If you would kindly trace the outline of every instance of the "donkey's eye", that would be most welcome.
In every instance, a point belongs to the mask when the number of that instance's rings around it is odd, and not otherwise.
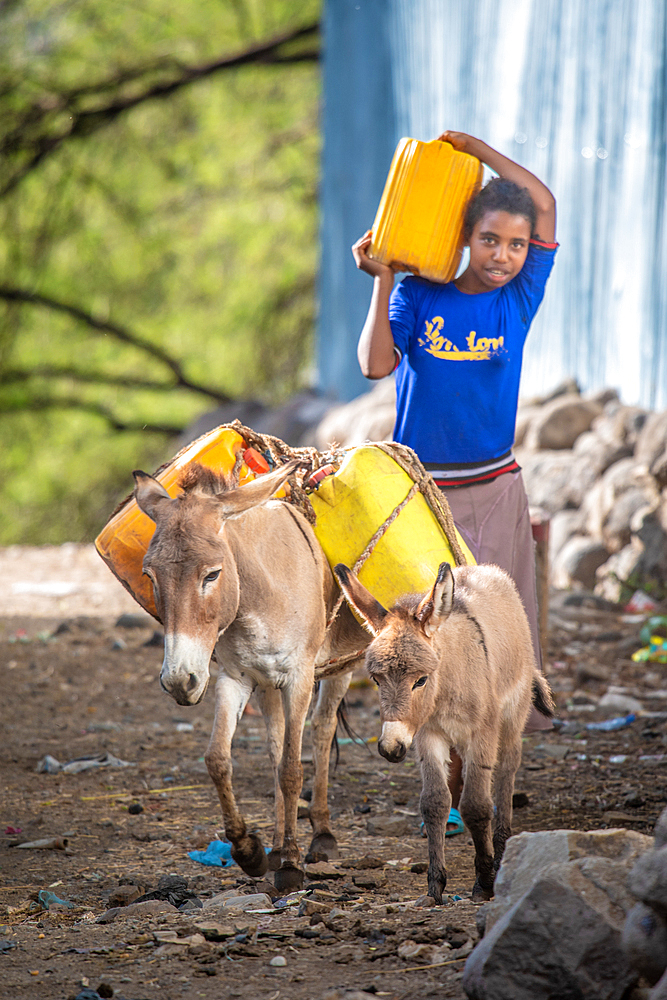
[[[417,680],[413,685],[413,690],[420,687],[424,686],[427,681],[427,676],[423,676]]]
[[[212,571],[205,576],[203,581],[205,584],[215,582],[218,578],[220,574],[221,570]]]

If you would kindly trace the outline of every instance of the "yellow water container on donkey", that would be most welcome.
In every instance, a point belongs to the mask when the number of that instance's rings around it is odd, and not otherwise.
[[[97,550],[112,572],[143,608],[156,618],[157,614],[151,582],[143,573],[143,560],[155,529],[155,523],[140,510],[134,498],[130,496],[113,515],[95,540]],[[176,455],[171,461],[155,474],[156,478],[173,498],[181,492],[177,481],[187,465],[195,461],[219,473],[229,473],[234,468],[239,450],[247,448],[242,436],[233,429],[223,425],[197,439]],[[240,471],[240,483],[255,478],[255,473],[244,464]]]
[[[424,142],[410,138],[402,138],[396,148],[372,229],[372,240],[368,252],[370,257],[401,271],[407,271],[433,281],[443,283],[453,280],[460,264],[464,240],[463,233],[465,212],[470,199],[481,189],[483,166],[477,158],[454,149],[450,143],[441,141]]]
[[[377,531],[407,496],[414,484],[412,479],[390,455],[377,446],[368,445],[351,449],[335,475],[324,478],[310,498],[317,519],[314,530],[331,567],[342,562],[352,569]],[[357,575],[361,581],[381,604],[389,609],[403,593],[423,593],[433,586],[440,563],[447,561],[454,566],[456,561],[443,530],[425,497],[418,490],[378,540]],[[457,531],[457,540],[469,564],[476,562]]]

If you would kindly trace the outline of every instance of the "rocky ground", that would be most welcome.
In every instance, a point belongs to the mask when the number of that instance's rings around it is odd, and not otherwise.
[[[350,723],[368,745],[341,740],[339,764],[331,777],[331,804],[342,855],[332,871],[310,871],[308,896],[278,910],[264,903],[262,912],[220,915],[214,897],[225,890],[244,895],[273,888],[245,878],[237,867],[216,870],[189,859],[188,851],[206,846],[220,830],[219,808],[202,761],[214,709],[210,693],[196,709],[180,709],[158,687],[161,653],[150,618],[117,619],[140,610],[113,579],[90,547],[68,547],[0,550],[0,674],[3,684],[3,743],[0,755],[0,996],[19,1000],[65,1000],[88,985],[102,996],[172,1000],[179,998],[323,1000],[358,996],[463,998],[460,975],[476,936],[476,908],[468,899],[473,880],[473,848],[467,833],[448,840],[451,903],[441,908],[424,907],[426,842],[419,834],[419,777],[414,758],[392,766],[377,755],[377,697],[359,673],[348,698]],[[548,669],[558,706],[559,728],[544,737],[527,737],[517,783],[514,831],[623,827],[649,834],[667,799],[667,681],[664,664],[632,661],[645,615],[631,614],[586,595],[554,592],[551,599]],[[236,739],[236,788],[249,820],[268,839],[273,795],[260,716],[244,715]],[[109,923],[96,922],[117,898],[155,889],[163,876],[180,876],[204,907],[178,911],[156,903],[123,912]],[[37,766],[47,754],[61,762],[108,753],[129,766],[101,766],[76,773],[37,773]],[[587,724],[634,714],[636,719],[611,732],[587,728]],[[304,750],[306,798],[313,773],[307,730]],[[300,846],[308,848],[309,822],[300,821]],[[20,842],[53,841],[51,848],[21,848]],[[71,905],[53,902],[42,889]]]

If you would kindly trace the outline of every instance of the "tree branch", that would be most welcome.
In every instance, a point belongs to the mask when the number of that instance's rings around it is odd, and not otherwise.
[[[23,404],[16,405],[0,402],[0,414],[9,414],[23,412],[37,412],[56,409],[68,409],[88,412],[104,419],[115,430],[121,432],[131,431],[138,432],[149,432],[172,436],[176,436],[182,433],[184,429],[183,425],[178,425],[163,423],[156,423],[124,421],[119,418],[110,410],[101,404],[82,400],[75,397],[60,397],[56,398],[42,397],[31,397],[30,401]]]
[[[0,385],[12,385],[28,382],[33,378],[43,378],[49,380],[64,378],[70,379],[80,383],[126,389],[139,389],[163,392],[167,392],[178,388],[174,382],[162,382],[130,376],[119,376],[107,375],[101,372],[85,372],[69,366],[43,365],[28,369],[6,369],[0,377]]]
[[[182,388],[205,395],[220,403],[232,402],[232,397],[212,387],[197,383],[186,377],[179,362],[157,345],[116,324],[98,319],[91,314],[76,306],[46,296],[7,286],[0,286],[0,299],[9,302],[19,302],[39,306],[64,313],[81,322],[97,333],[111,334],[118,340],[146,353],[166,366],[174,376],[174,384],[172,388]]]
[[[71,139],[85,137],[115,121],[119,116],[147,101],[165,98],[184,87],[224,70],[230,70],[251,64],[282,65],[319,60],[319,50],[312,48],[291,53],[280,51],[290,44],[315,34],[319,31],[319,23],[314,23],[282,34],[268,41],[251,46],[239,53],[198,65],[178,65],[172,60],[138,70],[128,70],[111,79],[56,95],[45,95],[27,109],[21,121],[5,135],[0,144],[0,153],[7,157],[24,155],[28,158],[11,173],[0,190],[0,198],[6,196],[63,143]],[[90,107],[90,99],[104,95],[137,80],[142,82],[148,75],[168,71],[175,73],[170,79],[155,82],[134,93],[119,96],[104,104]],[[48,123],[63,118],[55,131],[47,131]],[[85,98],[88,106],[81,106]]]

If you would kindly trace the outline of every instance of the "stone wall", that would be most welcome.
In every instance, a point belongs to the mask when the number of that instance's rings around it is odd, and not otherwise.
[[[518,412],[515,447],[532,507],[540,509],[550,517],[550,548],[551,582],[558,589],[578,588],[593,589],[600,596],[615,602],[624,601],[635,589],[643,589],[659,600],[667,596],[667,412],[652,413],[635,406],[623,405],[614,389],[583,396],[574,382],[568,382],[542,398],[522,401]],[[332,440],[342,445],[359,445],[365,440],[390,440],[393,427],[395,394],[392,378],[380,381],[371,391],[347,404],[331,408],[314,432],[314,443],[323,450]]]

